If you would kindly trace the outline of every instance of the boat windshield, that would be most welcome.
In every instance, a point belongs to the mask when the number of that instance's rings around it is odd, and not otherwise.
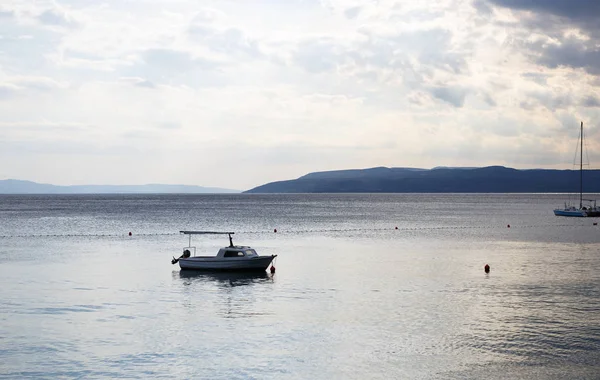
[[[257,256],[257,254],[255,250],[253,249],[248,249],[245,252],[247,257],[248,256]]]

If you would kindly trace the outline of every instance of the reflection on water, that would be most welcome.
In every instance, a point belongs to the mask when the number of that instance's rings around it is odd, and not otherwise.
[[[385,195],[234,195],[88,196],[0,197],[0,379],[42,378],[297,379],[573,379],[597,379],[600,372],[600,234],[598,228],[584,218],[555,218],[550,211],[562,202],[562,195]],[[230,273],[182,272],[168,262],[181,243],[178,230],[188,226],[195,229],[234,229],[266,255],[281,253],[276,278],[269,273]],[[202,243],[200,250],[222,243],[216,238]],[[484,264],[492,266],[489,274],[484,273]]]
[[[181,280],[183,285],[188,286],[197,283],[214,283],[222,286],[224,285],[233,287],[247,285],[252,285],[265,282],[274,282],[275,275],[264,272],[213,272],[186,270],[181,270],[179,271],[173,271],[173,278]]]
[[[194,315],[216,316],[220,318],[230,319],[263,317],[271,313],[265,309],[265,304],[271,296],[273,287],[255,285],[272,285],[274,281],[274,276],[265,272],[213,272],[181,270],[183,271],[172,271],[173,283],[182,295],[182,305]]]

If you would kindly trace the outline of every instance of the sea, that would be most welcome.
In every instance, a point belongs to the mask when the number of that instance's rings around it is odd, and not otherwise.
[[[142,195],[0,195],[0,379],[561,379],[600,379],[600,225],[600,218],[554,217],[552,210],[565,204],[564,194],[260,194]],[[170,262],[189,242],[181,230],[233,231],[234,244],[252,246],[261,255],[276,255],[275,273],[241,274],[184,272]],[[199,255],[211,255],[229,243],[226,235],[194,236],[192,242]]]

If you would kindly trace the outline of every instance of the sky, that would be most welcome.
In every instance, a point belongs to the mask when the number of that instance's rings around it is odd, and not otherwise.
[[[12,178],[61,185],[86,184],[185,184],[245,190],[268,182],[296,178],[310,172],[371,167],[502,166],[517,168],[572,168],[580,121],[584,122],[590,167],[600,168],[600,0],[361,0],[110,0],[0,1],[0,179]]]

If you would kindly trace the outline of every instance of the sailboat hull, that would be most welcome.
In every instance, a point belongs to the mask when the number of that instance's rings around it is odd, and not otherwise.
[[[585,210],[581,210],[575,209],[576,210],[562,209],[555,209],[553,213],[557,216],[578,217],[587,217],[588,215],[586,211]]]
[[[596,204],[596,200],[591,199],[587,199],[584,201],[589,202],[590,207],[584,207],[583,204],[583,149],[584,147],[583,142],[584,138],[583,127],[583,122],[581,122],[579,140],[579,154],[580,158],[579,167],[579,208],[565,204],[565,209],[555,209],[554,212],[555,216],[578,217],[600,217],[600,208]]]

